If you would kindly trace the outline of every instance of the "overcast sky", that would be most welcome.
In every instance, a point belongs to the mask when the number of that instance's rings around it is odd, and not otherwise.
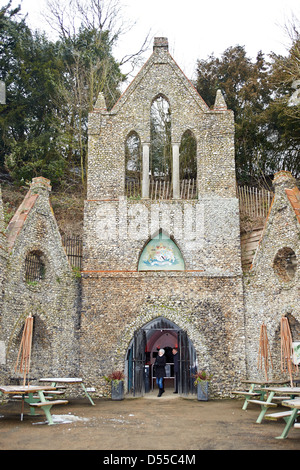
[[[169,51],[177,63],[189,78],[193,77],[197,59],[206,59],[209,54],[213,53],[217,57],[228,47],[238,45],[244,46],[249,57],[255,58],[260,49],[266,54],[272,51],[281,54],[285,54],[289,45],[289,41],[283,27],[291,20],[293,15],[300,21],[300,0],[253,0],[246,2],[238,0],[120,0],[124,17],[137,23],[130,32],[123,36],[115,53],[118,59],[130,52],[135,52],[140,46],[148,31],[151,30],[151,36],[163,36],[169,38]],[[45,7],[46,0],[13,0],[13,7],[21,3],[23,13],[29,13],[28,24],[34,27],[47,28],[40,14]],[[6,5],[9,0],[0,0],[0,5]],[[146,60],[152,52],[152,46],[145,56]]]

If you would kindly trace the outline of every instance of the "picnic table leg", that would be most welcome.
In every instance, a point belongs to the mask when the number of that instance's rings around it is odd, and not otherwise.
[[[38,403],[39,401],[42,402],[46,401],[43,391],[38,391],[39,398],[35,398],[33,397],[33,393],[29,393],[29,398],[25,399],[25,401],[29,404],[30,408],[30,415],[33,416],[40,416],[38,415],[40,414],[36,415],[36,411],[35,408],[30,406],[30,403]],[[52,422],[52,417],[51,420]]]
[[[22,395],[21,410],[21,421],[23,421],[24,411],[24,407],[25,395]]]
[[[23,421],[24,411],[24,404],[25,402],[29,404],[29,406],[31,402],[36,402],[39,400],[33,398],[33,393],[29,393],[27,398],[26,399],[25,395],[22,395],[21,413],[21,421]],[[30,415],[33,416],[35,415],[35,411],[34,408],[30,407]]]
[[[268,406],[266,405],[261,405],[261,411],[257,419],[256,423],[260,424],[262,421],[268,409]],[[272,400],[274,396],[275,392],[270,392],[270,393],[266,401],[267,402],[272,402]]]
[[[39,401],[39,399],[33,397],[33,393],[29,393],[29,398],[26,398],[25,400],[30,406],[30,403],[34,403]],[[32,407],[30,407],[30,415],[33,416],[35,415],[35,409]]]
[[[49,405],[45,406],[43,406],[43,411],[44,411],[49,425],[53,425],[54,424],[50,410],[52,406],[51,402],[49,402]]]
[[[53,425],[54,424],[51,413],[50,411],[52,406],[52,402],[50,400],[48,406],[43,406],[43,410],[45,413],[49,425]],[[40,391],[38,392],[39,396],[41,402],[45,402],[47,401],[44,395],[43,391]]]
[[[251,395],[250,395],[246,397],[244,403],[242,407],[242,410],[246,410],[248,405],[248,401],[251,397]],[[249,393],[252,393],[254,389],[254,384],[251,384],[250,388],[249,389]]]
[[[85,394],[93,406],[94,405],[95,405],[92,399],[88,393],[84,384],[81,382],[81,385],[83,389]]]
[[[285,439],[287,436],[289,432],[289,431],[293,424],[296,418],[297,414],[299,410],[296,408],[294,408],[291,415],[286,421],[287,424],[286,425],[281,435],[281,436],[276,437],[276,439]]]

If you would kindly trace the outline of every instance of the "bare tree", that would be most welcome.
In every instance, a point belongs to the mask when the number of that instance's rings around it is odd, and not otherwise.
[[[70,38],[75,37],[80,27],[84,27],[87,29],[94,29],[98,31],[101,39],[101,31],[110,31],[110,47],[116,46],[118,41],[134,28],[137,22],[126,19],[123,6],[121,6],[119,0],[47,0],[47,10],[44,15],[47,22],[54,31],[64,38]],[[131,69],[126,75],[131,75],[143,59],[143,54],[148,50],[153,38],[149,30],[139,47],[133,52],[130,51],[119,60],[119,66],[126,64],[131,64]]]

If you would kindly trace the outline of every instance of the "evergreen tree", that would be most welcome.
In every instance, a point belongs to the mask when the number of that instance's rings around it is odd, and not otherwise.
[[[300,178],[300,66],[300,43],[299,24],[293,23],[290,33],[291,46],[287,56],[272,54],[272,73],[270,78],[274,92],[274,98],[267,110],[266,114],[274,135],[274,147],[276,151],[272,160],[271,165],[274,170],[286,170],[291,171],[294,176]]]
[[[105,94],[107,107],[111,107],[119,96],[118,86],[124,78],[112,54],[112,41],[109,30],[101,29],[83,23],[73,34],[62,33],[56,42],[49,41],[45,35],[30,30],[20,12],[20,8],[11,9],[11,1],[0,10],[0,79],[6,83],[6,105],[2,105],[0,111],[0,126],[2,138],[0,144],[0,169],[10,174],[14,181],[23,182],[29,181],[36,176],[43,176],[51,179],[52,184],[78,183],[78,173],[81,177],[81,182],[85,185],[85,178],[87,146],[87,128],[88,112],[91,111],[100,91]]]
[[[265,112],[271,100],[272,92],[269,82],[269,66],[266,62],[263,55],[260,51],[254,63],[247,57],[244,47],[240,46],[227,48],[219,59],[212,55],[206,60],[199,60],[197,66],[197,74],[196,87],[199,93],[210,107],[214,104],[217,89],[222,89],[228,108],[234,111],[235,119],[235,144],[237,175],[240,182],[251,182],[258,179],[268,171],[268,164],[272,151],[272,142],[271,131],[266,122]]]
[[[55,105],[57,99],[57,83],[62,72],[62,64],[57,58],[57,50],[54,44],[50,43],[44,35],[33,34],[27,26],[24,19],[20,19],[20,9],[10,10],[11,1],[7,6],[2,8],[0,14],[0,70],[1,78],[6,84],[6,105],[1,106],[0,121],[1,132],[0,155],[0,162],[2,169],[8,171],[14,179],[21,182],[29,180],[33,177],[41,175],[50,178],[54,183],[60,180],[63,175],[65,164],[61,151],[60,128]]]

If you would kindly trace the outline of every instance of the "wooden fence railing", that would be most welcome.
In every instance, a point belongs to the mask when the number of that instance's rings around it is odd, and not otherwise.
[[[252,216],[266,217],[268,213],[273,197],[273,193],[268,190],[245,186],[237,186],[237,196],[240,202],[240,208],[246,213]],[[172,182],[168,181],[150,179],[149,197],[153,200],[165,200],[172,199],[173,193]],[[194,178],[189,180],[180,180],[180,195],[181,199],[197,199],[197,182]],[[141,183],[138,181],[126,181],[126,196],[130,198],[135,198],[137,199],[141,197]]]
[[[237,188],[237,196],[240,202],[240,210],[251,216],[257,217],[266,218],[273,198],[273,193],[264,189],[260,189],[242,186]],[[82,238],[79,236],[72,236],[62,235],[62,242],[71,265],[81,270],[82,254]],[[153,199],[172,199],[172,188],[170,182],[158,181],[152,180],[150,184],[150,197]],[[182,199],[195,199],[197,194],[195,180],[183,180],[180,187]],[[135,183],[129,182],[127,186],[127,197],[140,197],[140,187]],[[247,253],[250,249],[252,255],[253,247],[252,245],[256,243],[259,235],[257,231],[251,240],[252,244],[248,246],[249,242],[247,234],[247,240],[242,238],[242,245],[247,244]],[[249,252],[245,258],[245,265],[249,262]]]
[[[173,191],[172,182],[163,180],[157,180],[151,179],[149,187],[149,198],[153,200],[167,200],[172,199],[173,195]],[[180,195],[181,199],[197,199],[197,183],[195,179],[190,179],[188,180],[180,180]],[[137,198],[141,197],[141,183],[137,181],[127,181],[125,187],[125,192],[127,197],[132,198]]]
[[[260,217],[264,218],[267,217],[269,210],[273,197],[273,193],[267,190],[244,186],[238,186],[237,189],[237,196],[239,200],[240,204],[240,210],[248,215],[256,217]]]

